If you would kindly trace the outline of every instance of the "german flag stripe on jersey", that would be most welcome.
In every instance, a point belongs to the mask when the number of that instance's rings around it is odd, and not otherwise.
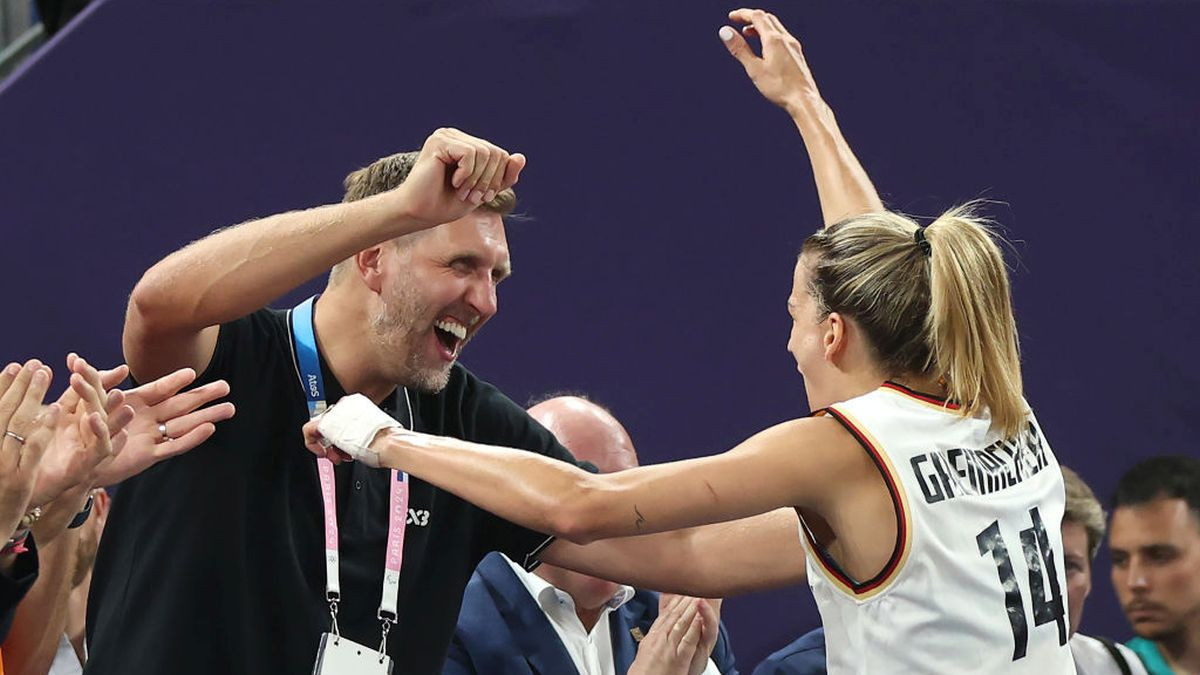
[[[897,576],[911,549],[911,534],[912,520],[909,514],[905,493],[887,456],[879,450],[879,445],[862,426],[852,416],[831,406],[813,414],[818,415],[827,414],[849,431],[866,451],[883,478],[893,504],[896,515],[896,538],[891,556],[878,574],[863,582],[857,582],[847,575],[812,536],[807,527],[802,528],[816,560],[829,578],[845,592],[859,599],[869,598],[884,590]]]
[[[918,392],[898,383],[891,381],[886,381],[880,388],[897,393],[907,398],[927,404],[939,409],[946,410],[957,411],[962,407],[958,403],[932,395]]]

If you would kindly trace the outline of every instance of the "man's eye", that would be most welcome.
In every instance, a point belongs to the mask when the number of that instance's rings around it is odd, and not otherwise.
[[[1152,549],[1148,554],[1148,556],[1152,561],[1162,563],[1171,561],[1176,557],[1174,549]]]

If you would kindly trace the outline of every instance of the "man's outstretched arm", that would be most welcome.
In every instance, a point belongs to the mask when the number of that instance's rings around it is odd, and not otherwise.
[[[742,26],[742,32],[749,37],[757,37],[761,42],[762,56],[756,55],[741,34],[730,26],[721,27],[719,35],[730,52],[743,66],[752,81],[765,98],[786,110],[796,125],[805,144],[812,166],[825,226],[853,216],[885,209],[870,179],[842,135],[832,110],[821,97],[806,61],[800,43],[783,26],[776,16],[762,10],[738,9],[729,14],[731,21]]]
[[[249,314],[357,252],[388,240],[458,219],[497,192],[514,185],[525,162],[523,155],[511,155],[497,146],[453,129],[439,129],[427,139],[407,180],[394,190],[358,201],[274,215],[217,232],[165,257],[145,273],[131,294],[123,337],[126,358],[135,377],[144,382],[188,366],[202,373],[211,358],[220,324]]]

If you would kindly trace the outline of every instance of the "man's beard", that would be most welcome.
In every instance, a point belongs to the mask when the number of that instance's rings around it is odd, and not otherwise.
[[[433,365],[424,362],[425,350],[424,335],[432,331],[432,315],[428,304],[421,300],[414,280],[406,275],[391,288],[391,300],[387,300],[387,294],[381,294],[384,309],[371,317],[371,334],[382,360],[379,365],[388,377],[400,385],[412,388],[425,393],[437,393],[447,386],[450,373],[450,364],[440,363]]]
[[[1164,626],[1160,625],[1148,630],[1135,624],[1133,626],[1134,631],[1138,636],[1151,641],[1160,642],[1174,638],[1180,635],[1186,629],[1182,621]]]

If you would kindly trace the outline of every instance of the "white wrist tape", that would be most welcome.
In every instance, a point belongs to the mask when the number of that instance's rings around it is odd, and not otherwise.
[[[402,425],[393,418],[385,413],[366,397],[361,394],[354,394],[342,398],[339,402],[324,412],[319,418],[318,430],[325,440],[358,461],[375,468],[380,467],[380,455],[369,446],[380,430],[395,428],[403,429]]]

